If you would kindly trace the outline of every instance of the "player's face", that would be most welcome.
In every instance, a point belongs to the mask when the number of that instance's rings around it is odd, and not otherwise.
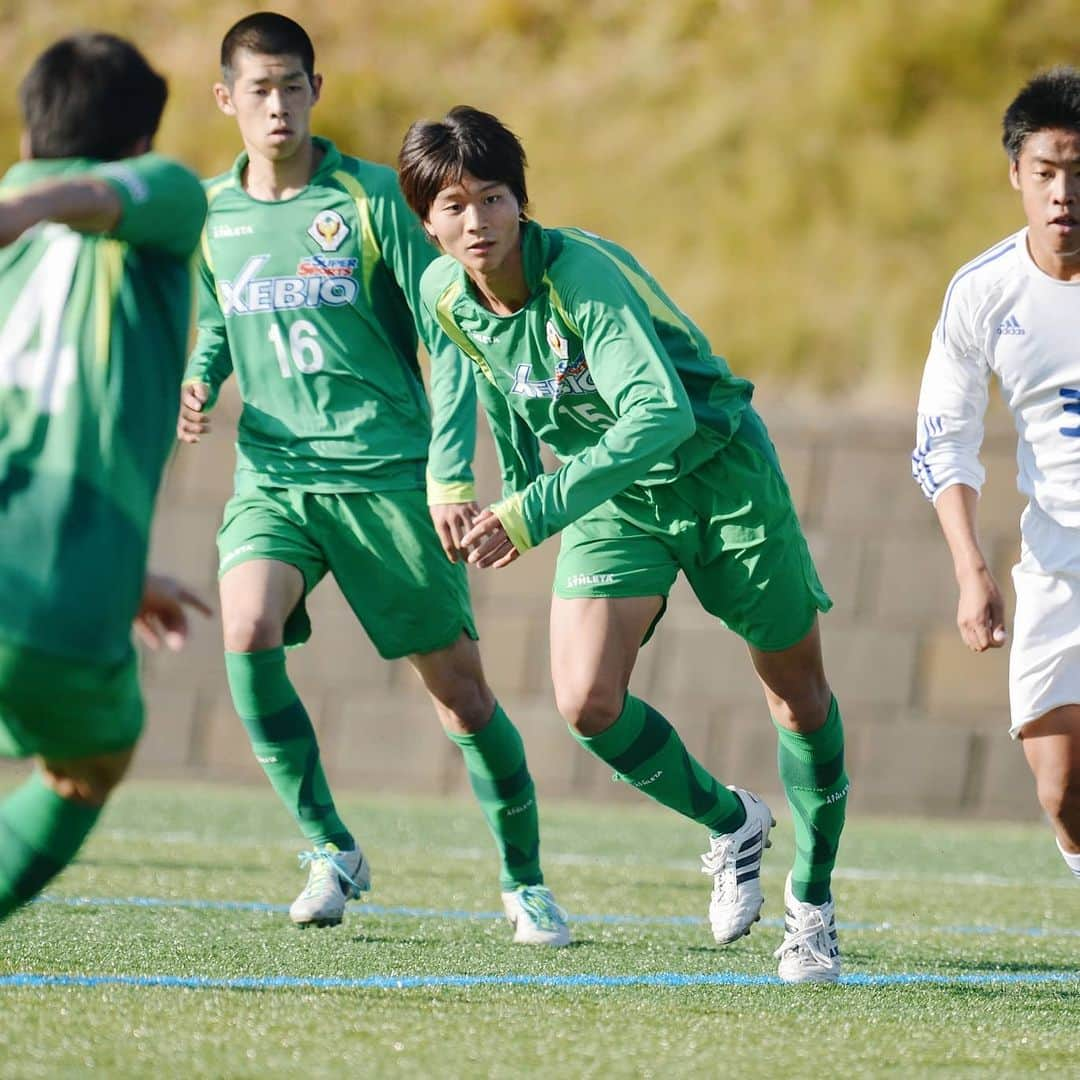
[[[461,263],[468,272],[486,277],[498,273],[512,261],[516,266],[519,258],[520,224],[520,205],[508,186],[500,181],[481,180],[466,172],[459,182],[440,191],[433,202],[424,225],[426,229],[444,251]]]
[[[214,90],[220,109],[227,114],[235,117],[248,152],[273,161],[286,160],[307,144],[310,134],[310,113],[319,96],[322,80],[318,74],[310,81],[298,57],[265,55],[239,49],[233,57],[233,84],[216,83]]]
[[[1055,129],[1036,131],[1025,139],[1018,159],[1010,167],[1011,182],[1020,194],[1029,229],[1029,242],[1033,258],[1040,267],[1052,273],[1064,267],[1080,267],[1080,132]]]

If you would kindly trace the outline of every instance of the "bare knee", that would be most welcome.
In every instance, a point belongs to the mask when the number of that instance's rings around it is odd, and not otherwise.
[[[439,679],[434,685],[427,686],[441,724],[448,732],[460,734],[472,734],[482,729],[491,719],[495,706],[495,698],[483,677],[470,674],[460,674]]]
[[[125,774],[134,754],[134,747],[127,750],[72,760],[43,760],[40,765],[44,782],[65,800],[95,806],[102,806]]]
[[[264,611],[248,610],[223,611],[223,635],[225,650],[232,652],[254,652],[280,647],[283,642],[283,627],[280,620]]]
[[[823,675],[820,679],[814,678],[803,680],[792,686],[779,689],[763,686],[770,713],[779,725],[789,730],[808,733],[817,730],[826,723],[832,699],[832,692]]]
[[[1075,842],[1080,842],[1080,770],[1074,767],[1054,766],[1041,768],[1036,775],[1037,791],[1040,804],[1051,820],[1062,826]]]
[[[622,711],[625,698],[625,687],[615,687],[592,683],[557,682],[555,686],[556,707],[568,725],[578,733],[587,737],[598,734],[612,726]]]

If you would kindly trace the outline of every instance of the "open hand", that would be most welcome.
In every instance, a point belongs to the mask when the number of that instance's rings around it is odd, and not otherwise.
[[[469,551],[468,562],[479,568],[500,568],[508,565],[519,557],[520,553],[510,540],[500,519],[489,509],[484,509],[478,514],[472,527],[466,532],[461,541],[462,547]]]
[[[133,622],[133,627],[140,640],[149,648],[156,651],[164,644],[171,651],[179,651],[187,641],[189,626],[185,606],[193,608],[208,617],[212,611],[203,600],[184,585],[169,577],[147,573],[144,584],[144,591],[139,610]]]
[[[452,562],[457,562],[466,557],[467,552],[462,543],[463,538],[471,527],[481,510],[476,502],[431,505],[429,509],[437,534],[448,559]]]

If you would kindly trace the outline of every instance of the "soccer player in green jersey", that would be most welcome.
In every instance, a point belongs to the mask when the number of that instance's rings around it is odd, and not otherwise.
[[[311,722],[287,675],[284,649],[309,638],[304,598],[326,573],[331,573],[382,657],[408,657],[429,692],[445,732],[458,745],[500,854],[503,903],[519,942],[562,946],[570,940],[565,916],[542,881],[535,795],[520,737],[484,680],[459,542],[476,511],[471,472],[476,403],[466,362],[419,305],[419,277],[435,254],[401,196],[393,169],[345,156],[328,140],[311,136],[310,114],[322,91],[310,38],[297,23],[280,15],[260,12],[230,28],[221,47],[222,82],[214,88],[220,108],[238,122],[245,149],[230,171],[206,184],[210,204],[199,267],[199,336],[187,370],[179,423],[179,438],[195,442],[208,430],[208,411],[228,373],[235,372],[243,406],[238,428],[236,486],[219,533],[220,587],[227,675],[233,699],[264,771],[314,849],[300,857],[311,868],[307,885],[290,909],[298,926],[338,924],[347,901],[369,888],[370,870],[354,836],[335,810]],[[436,359],[433,389],[442,423],[433,434],[417,356],[418,335]],[[440,533],[454,559],[444,558]]]
[[[556,532],[562,533],[551,614],[551,660],[557,703],[577,739],[631,785],[711,830],[703,868],[715,878],[709,914],[715,939],[725,944],[747,933],[763,905],[758,871],[773,817],[763,801],[743,789],[724,787],[692,758],[668,720],[627,690],[637,653],[664,612],[668,591],[681,568],[705,608],[745,638],[779,735],[779,769],[795,821],[797,855],[786,885],[787,929],[778,954],[780,977],[788,982],[835,981],[841,971],[830,883],[848,795],[840,714],[823,671],[816,615],[832,606],[816,574],[773,448],[750,403],[751,384],[733,376],[699,331],[626,250],[580,229],[545,229],[526,218],[525,156],[519,140],[493,116],[460,106],[439,122],[420,121],[408,130],[399,158],[399,181],[410,204],[445,255],[429,267],[422,280],[423,303],[471,360],[502,465],[505,498],[480,516],[460,541],[477,567],[503,567]],[[545,475],[537,451],[538,438],[550,445],[562,464]]]
[[[81,34],[58,41],[36,60],[20,86],[24,157],[0,182],[0,549],[0,756],[37,758],[37,769],[0,804],[0,919],[28,900],[72,860],[129,763],[144,720],[130,627],[152,646],[180,647],[187,633],[184,604],[207,609],[181,585],[144,573],[154,500],[171,442],[171,421],[184,363],[190,301],[189,260],[198,242],[207,203],[197,178],[182,166],[148,152],[166,99],[166,84],[131,44],[107,34]]]

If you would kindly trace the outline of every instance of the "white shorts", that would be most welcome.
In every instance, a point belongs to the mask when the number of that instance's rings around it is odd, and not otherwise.
[[[1015,739],[1023,726],[1058,707],[1080,703],[1080,529],[1061,526],[1035,505],[1029,504],[1021,518],[1021,558],[1012,571],[1016,602],[1009,667],[1009,682],[1011,718],[1010,735]]]

